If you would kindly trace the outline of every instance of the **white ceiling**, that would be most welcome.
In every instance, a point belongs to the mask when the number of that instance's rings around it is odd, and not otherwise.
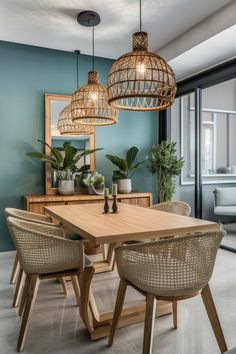
[[[177,75],[178,81],[191,75],[199,72],[205,69],[225,61],[236,56],[236,24],[205,41],[187,51],[173,59],[169,61],[169,63]]]
[[[91,29],[82,27],[76,22],[76,16],[80,11],[89,10],[97,11],[100,15],[101,22],[95,31],[95,55],[103,57],[116,58],[131,49],[131,37],[133,32],[138,30],[139,18],[139,0],[0,0],[0,40],[15,42],[32,45],[68,51],[80,50],[84,54],[91,54]],[[151,50],[155,51],[207,17],[233,0],[143,0],[143,29],[149,33],[149,46]]]

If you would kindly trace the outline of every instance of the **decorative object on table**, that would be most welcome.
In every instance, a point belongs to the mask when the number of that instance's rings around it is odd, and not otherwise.
[[[139,168],[143,166],[146,161],[146,160],[141,161],[135,164],[134,163],[135,160],[137,156],[138,151],[138,147],[132,146],[127,152],[125,159],[112,155],[106,155],[107,158],[115,165],[120,169],[118,170],[113,171],[113,173],[112,180],[118,182],[118,189],[119,193],[130,193],[132,190],[132,185],[131,178],[135,171]]]
[[[138,111],[153,110],[161,110],[165,109],[173,104],[176,92],[176,81],[174,72],[164,59],[154,53],[148,52],[148,34],[142,31],[141,10],[141,0],[140,1],[140,31],[133,34],[133,51],[123,55],[113,63],[108,78],[108,92],[109,98],[108,102],[113,106],[119,109]]]
[[[59,115],[57,123],[57,127],[61,135],[87,135],[94,134],[95,132],[95,127],[90,125],[80,124],[73,122],[70,104],[69,103],[59,114]],[[79,57],[80,51],[76,50],[74,53],[76,54],[76,83],[77,83],[76,87],[78,90],[79,86]]]
[[[104,213],[109,213],[109,205],[108,201],[109,195],[109,188],[105,188],[104,191],[104,196],[105,200],[104,207]]]
[[[175,182],[174,177],[180,174],[184,163],[183,158],[178,158],[176,148],[176,142],[163,141],[158,145],[153,145],[150,150],[148,158],[149,162],[149,167],[152,173],[157,175],[157,186],[158,198],[160,203],[171,200],[175,192]]]
[[[99,74],[94,68],[94,27],[100,23],[100,19],[99,15],[95,12],[91,11],[84,11],[79,13],[77,19],[80,25],[88,27],[92,27],[92,39],[93,51],[92,56],[93,60],[92,69],[88,74],[88,83],[78,89],[73,93],[70,107],[71,111],[72,117],[73,122],[77,124],[82,124],[86,125],[99,126],[109,125],[117,123],[118,119],[119,111],[115,108],[109,105],[108,100],[108,94],[107,87],[100,84],[99,81]]]
[[[72,184],[74,184],[75,175],[87,171],[89,171],[90,167],[89,165],[84,165],[81,167],[77,167],[79,160],[83,157],[101,149],[102,148],[98,148],[90,150],[86,150],[81,153],[78,153],[78,150],[72,146],[70,142],[64,142],[63,146],[64,150],[62,151],[56,148],[51,147],[51,146],[43,141],[37,140],[41,143],[47,146],[50,150],[51,154],[45,154],[37,152],[32,152],[26,153],[27,156],[32,157],[42,162],[45,162],[51,165],[54,177],[56,174],[56,179],[59,185],[58,192],[61,194],[73,194],[72,189]]]
[[[113,213],[117,213],[118,211],[118,207],[116,198],[117,196],[117,185],[118,184],[114,183],[112,185],[112,192],[113,200],[112,207]]]
[[[94,174],[89,173],[85,179],[83,180],[83,184],[88,187],[88,190],[89,194],[94,195],[103,195],[104,193],[105,184],[104,183],[104,176],[103,176],[97,172],[92,173]]]

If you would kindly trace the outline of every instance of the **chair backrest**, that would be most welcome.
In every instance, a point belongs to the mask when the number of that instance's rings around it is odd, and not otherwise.
[[[121,277],[127,279],[138,288],[145,292],[161,296],[184,296],[198,291],[204,287],[209,281],[212,274],[216,256],[220,243],[224,233],[220,231],[218,232],[212,232],[195,234],[147,243],[143,243],[122,247],[116,248],[115,252],[118,271]]]
[[[32,222],[12,217],[7,217],[7,224],[17,251],[21,267],[27,274],[38,274],[49,273],[69,269],[78,268],[83,269],[84,265],[84,260],[83,247],[81,243],[68,240],[64,238],[64,231],[60,228],[51,225]],[[73,252],[77,249],[77,252]]]
[[[52,223],[52,219],[51,217],[47,215],[43,215],[38,213],[35,213],[27,211],[21,209],[11,208],[5,208],[4,212],[6,217],[6,218],[10,216],[12,217],[19,218],[23,220],[35,222],[44,223]]]
[[[189,216],[191,212],[191,208],[187,203],[180,201],[168,201],[170,202],[165,202],[157,204],[154,205],[149,208],[151,208],[156,210],[163,211],[167,212],[181,215],[185,216]]]
[[[236,187],[227,187],[225,188],[217,188],[214,190],[215,202],[215,206],[236,206]]]

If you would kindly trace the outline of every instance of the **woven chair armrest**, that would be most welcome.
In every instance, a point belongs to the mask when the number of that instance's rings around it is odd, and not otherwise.
[[[64,230],[60,225],[56,225],[51,223],[40,222],[36,222],[24,220],[22,220],[21,219],[20,224],[23,229],[32,230],[32,232],[38,232],[47,235],[51,235],[59,237],[65,238],[65,234]]]
[[[84,255],[83,244],[80,242],[75,242],[64,238],[46,234],[42,234],[38,232],[28,233],[28,249],[21,250],[15,245],[20,256],[20,262],[23,269],[26,273],[39,274],[51,273],[73,269],[77,269],[81,272],[84,268]]]

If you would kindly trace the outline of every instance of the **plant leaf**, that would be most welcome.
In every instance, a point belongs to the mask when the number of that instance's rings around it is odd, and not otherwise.
[[[109,160],[115,165],[122,171],[127,171],[128,169],[127,162],[125,160],[113,155],[108,155],[110,154],[106,155],[107,159]]]
[[[130,148],[127,152],[126,156],[126,160],[128,167],[128,168],[132,168],[131,167],[136,157],[138,152],[138,148],[134,146]]]
[[[113,174],[112,178],[113,182],[119,179],[123,179],[127,178],[127,175],[118,170],[114,170],[113,173]]]

